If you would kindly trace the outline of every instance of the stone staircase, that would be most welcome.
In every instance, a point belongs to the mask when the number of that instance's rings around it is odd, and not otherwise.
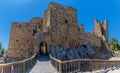
[[[59,73],[57,71],[52,65],[50,61],[48,56],[39,56],[41,57],[37,57],[37,60],[35,65],[34,66],[28,73]]]

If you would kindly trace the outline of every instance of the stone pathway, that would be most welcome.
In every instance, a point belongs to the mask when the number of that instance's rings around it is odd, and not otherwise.
[[[47,56],[41,56],[37,58],[37,62],[36,63],[29,73],[58,73],[55,68],[54,68],[50,62],[49,57]]]
[[[52,66],[52,64],[50,63],[50,60],[48,56],[41,56],[37,58],[36,64],[34,65],[34,67],[28,72],[27,73],[58,73],[55,68]],[[120,68],[119,69],[114,69],[114,70],[107,70],[107,71],[104,71],[104,70],[98,70],[98,71],[95,71],[93,73],[120,73]],[[91,72],[77,72],[77,73],[91,73]],[[114,58],[110,59],[110,60],[113,60]],[[115,58],[116,59],[116,58]]]

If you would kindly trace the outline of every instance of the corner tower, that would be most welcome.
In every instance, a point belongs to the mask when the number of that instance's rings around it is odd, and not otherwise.
[[[103,36],[104,35],[107,42],[108,42],[108,21],[106,19],[103,23],[102,21],[102,26],[103,30],[102,28],[103,32]]]
[[[108,23],[106,19],[103,23],[102,21],[102,23],[95,19],[94,22],[95,29],[94,30],[94,34],[98,36],[99,37],[100,37],[104,36],[106,41],[108,42]]]
[[[76,11],[75,9],[71,7],[66,7],[65,9],[62,5],[55,3],[51,3],[48,8],[48,10],[46,10],[43,21],[44,31],[49,30],[50,34],[51,34],[50,37],[51,37],[49,41],[51,41],[50,45],[59,45],[63,47],[68,48],[75,46],[77,44],[78,36],[78,25]]]

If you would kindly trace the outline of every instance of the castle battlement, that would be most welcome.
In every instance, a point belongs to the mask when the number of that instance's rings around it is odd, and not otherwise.
[[[13,28],[18,27],[16,28],[28,27],[29,25],[29,23],[27,22],[13,22],[12,25],[12,27],[15,27]]]

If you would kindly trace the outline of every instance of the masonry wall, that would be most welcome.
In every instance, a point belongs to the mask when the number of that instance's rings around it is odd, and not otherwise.
[[[61,5],[52,3],[53,4],[50,4],[48,11],[50,11],[50,13],[49,13],[50,15],[48,15],[50,19],[47,21],[46,22],[48,26],[49,24],[49,30],[51,38],[50,41],[51,41],[50,45],[59,45],[63,47],[68,48],[75,46],[77,42],[78,34],[78,28],[77,21],[76,10],[70,7],[65,8],[62,6]]]
[[[35,17],[30,20],[30,24],[32,28],[33,29],[42,31],[43,23],[43,19],[38,17]]]
[[[104,35],[107,42],[108,42],[108,23],[106,19],[103,23],[102,21],[103,34]]]
[[[33,31],[31,30],[32,28],[29,24],[29,23],[24,22],[22,23],[13,23],[11,29],[11,34],[9,44],[9,49],[7,53],[7,54],[9,57],[18,58],[26,58],[31,56],[33,52],[33,48],[34,44],[33,42],[34,40],[33,35]]]
[[[95,28],[93,32],[94,33],[90,33],[84,32],[84,28],[82,25],[78,25],[77,18],[77,13],[75,9],[71,7],[66,7],[66,8],[61,5],[55,3],[51,3],[48,8],[45,12],[44,16],[45,17],[41,18],[36,17],[31,19],[29,23],[23,22],[19,23],[13,23],[11,29],[11,34],[9,44],[9,48],[7,54],[9,57],[18,58],[26,58],[31,56],[34,52],[38,52],[40,47],[39,46],[41,42],[43,42],[47,44],[47,51],[49,51],[49,47],[52,46],[60,46],[64,48],[68,48],[68,49],[73,47],[79,44],[82,45],[92,45],[98,47],[99,47],[103,46],[104,42],[102,40],[101,36],[105,35],[104,36],[108,39],[108,30],[107,21],[105,21],[101,23],[95,19]]]
[[[80,24],[79,23],[78,30],[80,32],[84,32],[84,26]]]
[[[100,37],[104,36],[106,41],[108,42],[108,24],[106,20],[103,22],[99,22],[99,21],[95,19],[94,22],[95,27],[94,32],[95,35],[99,37]]]
[[[95,19],[94,22],[94,32],[96,36],[101,37],[102,36],[102,32],[101,23]]]
[[[81,32],[79,32],[78,44],[79,43],[81,45],[90,45],[98,47],[101,47],[102,45],[102,38],[98,37],[95,35],[91,33]]]
[[[48,9],[45,11],[43,19],[43,24],[42,31],[46,31],[48,28],[49,27],[50,27],[51,13],[51,8],[49,6]]]

